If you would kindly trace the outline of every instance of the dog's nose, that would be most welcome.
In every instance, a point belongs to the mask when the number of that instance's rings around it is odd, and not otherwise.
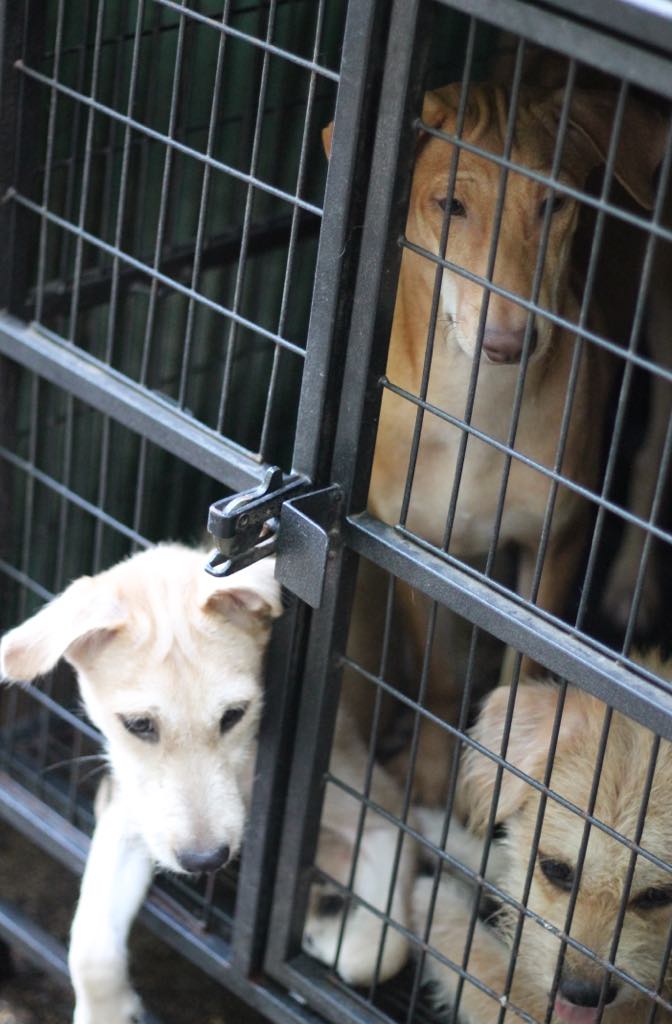
[[[558,1019],[576,1023],[583,1022],[587,1024],[597,1019],[597,1009],[599,1005],[602,986],[601,982],[570,975],[566,975],[561,979],[555,1004],[555,1013]],[[603,1002],[607,1006],[614,1001],[618,990],[615,984],[609,982]]]
[[[525,334],[525,329],[511,330],[505,330],[485,327],[483,338],[483,349],[490,362],[512,364],[520,362],[523,349]],[[538,339],[538,331],[535,326],[530,334],[529,351],[530,355],[536,350]]]
[[[186,850],[176,854],[177,861],[184,870],[190,873],[197,874],[216,871],[227,863],[230,857],[230,850],[228,845],[223,845],[214,850],[203,852]]]

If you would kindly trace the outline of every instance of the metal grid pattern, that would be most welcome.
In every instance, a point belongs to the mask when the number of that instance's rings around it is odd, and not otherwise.
[[[397,0],[393,3],[193,2],[83,3],[81,12],[57,0],[44,23],[30,4],[6,35],[5,135],[11,139],[1,162],[7,239],[1,282],[12,317],[1,317],[3,421],[0,467],[2,606],[7,626],[22,619],[75,575],[98,570],[138,547],[172,535],[198,542],[209,502],[261,479],[269,461],[319,487],[336,483],[344,505],[325,567],[322,604],[309,615],[293,597],[275,639],[249,836],[239,870],[204,885],[170,885],[151,895],[146,919],[188,956],[277,1021],[431,1022],[473,1012],[475,1021],[509,1019],[550,1020],[564,965],[576,953],[599,971],[596,1018],[601,1020],[614,984],[638,988],[650,1022],[672,1013],[666,990],[672,931],[661,938],[655,976],[644,981],[620,958],[619,943],[630,925],[642,862],[665,876],[671,857],[651,847],[646,827],[655,774],[669,761],[670,684],[657,663],[643,664],[633,642],[643,635],[665,647],[669,642],[657,598],[672,536],[667,511],[670,364],[658,342],[671,315],[660,287],[672,238],[666,207],[672,147],[667,21],[652,15],[631,33],[615,2],[589,25],[512,0],[496,10],[485,0]],[[78,871],[82,865],[98,766],[95,734],[79,717],[71,677],[59,671],[40,688],[2,698],[1,814]],[[575,690],[555,682],[544,759],[533,766],[516,756],[516,737],[529,686],[523,675],[531,660],[601,701],[585,799],[568,795],[556,777]],[[503,304],[522,318],[520,360],[512,367],[487,366],[473,355],[459,407],[438,400],[433,377],[448,342],[443,291],[448,274],[481,292],[473,346],[478,357],[487,341],[488,310]],[[607,946],[597,951],[571,931],[582,915],[582,876],[597,833],[628,859]],[[562,333],[569,356],[548,460],[526,450],[519,433],[545,330]],[[591,437],[600,468],[588,479],[567,469],[585,365],[597,353],[615,363],[604,444]],[[624,722],[633,722],[648,755],[629,832],[608,820],[599,786]],[[584,88],[610,91],[608,143],[596,173],[577,183],[564,172],[574,102]],[[393,320],[400,266],[421,266],[431,284],[415,378],[395,377]],[[451,248],[464,212],[458,168],[471,157],[486,164],[498,183],[481,266],[462,259]],[[579,849],[565,883],[566,916],[550,924],[536,897],[547,826],[559,807],[575,825]],[[658,119],[650,211],[632,203],[616,183],[632,101]],[[525,289],[505,283],[500,264],[515,188],[537,188],[538,234]],[[544,573],[567,495],[584,509],[583,550],[562,607],[543,598]],[[526,590],[520,587],[505,528],[519,468],[544,485]],[[496,498],[476,553],[460,540],[461,503],[474,451],[495,454]],[[553,221],[563,204],[577,204],[575,310],[549,303],[546,271],[554,258]],[[549,159],[540,167],[521,154],[518,126],[530,83],[561,93]],[[445,152],[438,230],[429,243],[411,228],[412,173],[430,146]],[[513,778],[534,809],[532,832],[519,847],[522,886],[487,871],[506,846],[505,796]],[[538,924],[558,942],[543,1008],[518,996],[526,940]],[[472,859],[451,845],[464,821],[464,759],[480,764],[492,793]],[[506,88],[499,149],[471,135],[468,85],[496,77]],[[458,437],[454,474],[433,484],[434,522],[424,528],[423,443],[429,432]],[[376,472],[387,406],[395,401],[410,425],[395,454],[397,486],[393,503],[381,504]],[[320,855],[320,822],[334,798],[348,805],[348,863],[335,872]],[[373,937],[374,968],[364,987],[343,980],[350,922],[359,914]],[[489,977],[479,953],[494,906],[509,913],[503,980]],[[502,370],[512,380],[503,433],[484,422],[478,403],[489,374]],[[337,762],[339,704],[358,704],[364,729],[359,761]],[[615,549],[625,527],[634,527],[634,560],[621,608],[608,608]],[[497,741],[479,739],[477,709],[500,681],[511,693]],[[663,420],[645,497],[626,488],[636,477],[635,446],[656,418]],[[424,91],[461,81],[454,124],[436,123],[421,113]],[[328,965],[307,955],[306,912],[318,905],[336,937]],[[622,281],[602,289],[623,228],[634,240],[629,300]],[[415,918],[397,902],[409,856],[431,895]],[[388,836],[376,894],[361,884],[372,829]],[[436,926],[455,913],[453,882],[468,910],[458,949],[447,949]],[[438,832],[418,813],[428,764],[438,782]],[[437,1007],[425,985],[429,964],[446,971],[447,1006]],[[397,937],[409,945],[407,967],[388,980],[384,959]],[[615,290],[629,307],[618,333],[593,310],[616,311]],[[337,106],[329,179],[319,136]],[[315,572],[300,551],[285,554],[298,575]],[[392,804],[380,797],[384,773],[397,782]],[[449,663],[452,685],[438,689],[436,679]],[[488,1009],[470,1010],[474,992],[483,994]],[[35,110],[37,146],[26,140]]]
[[[309,894],[304,867],[316,835],[314,824],[284,840],[279,869],[296,887],[279,895],[268,966],[333,1020],[348,1019],[413,1021],[429,1013],[422,982],[426,961],[441,963],[456,982],[444,983],[445,1019],[493,1020],[551,1020],[564,960],[577,950],[601,970],[594,1011],[601,1020],[614,982],[635,987],[643,998],[642,1020],[664,1018],[671,1008],[663,992],[669,964],[669,934],[661,934],[653,980],[645,982],[617,964],[619,943],[631,921],[635,863],[654,861],[669,886],[669,851],[654,853],[642,841],[656,758],[665,763],[670,730],[667,671],[657,663],[643,664],[634,638],[669,647],[666,625],[645,597],[669,555],[669,525],[665,505],[669,452],[669,369],[665,349],[656,345],[657,277],[668,258],[670,234],[665,212],[670,165],[669,74],[654,81],[634,44],[627,55],[595,29],[577,50],[574,35],[545,12],[532,21],[514,5],[497,16],[483,4],[395,4],[390,36],[407,41],[385,73],[373,170],[378,187],[369,197],[351,339],[344,385],[348,413],[338,424],[333,475],[346,493],[345,543],[360,556],[360,578],[347,551],[334,574],[333,607],[313,627],[315,650],[309,650],[310,700],[305,701],[297,730],[315,728],[316,706],[333,722],[333,668],[319,657],[319,643],[342,651],[343,697],[368,705],[368,770],[357,783],[314,748],[318,778],[348,794],[360,808],[347,872],[325,872],[317,852],[312,883],[340,896],[331,906],[338,924],[329,977],[339,995],[325,986],[322,972],[297,955],[297,932]],[[567,683],[557,686],[558,709],[543,766],[531,773],[506,759],[517,695],[530,685],[520,676],[524,656],[605,701],[596,714],[604,723],[589,771],[593,794],[580,806],[554,785],[553,768]],[[446,406],[431,378],[451,341],[442,297],[447,271],[481,290],[474,348],[481,355],[489,305],[501,299],[522,312],[521,351],[505,400],[506,428],[502,436],[479,421],[478,399],[492,369],[475,357],[457,407]],[[544,920],[530,897],[548,803],[567,809],[583,839],[570,879],[567,917],[548,926],[559,942],[541,1005],[516,1004],[516,965],[522,936]],[[540,320],[568,333],[570,354],[550,460],[534,459],[518,442]],[[630,858],[606,950],[596,952],[570,934],[590,835],[603,832]],[[638,723],[651,755],[642,772],[633,830],[625,836],[594,812],[615,708]],[[537,826],[524,850],[526,880],[521,893],[484,879],[486,863],[502,839],[496,801],[510,773],[539,795]],[[591,443],[599,448],[599,466],[589,485],[567,469],[566,451],[577,410],[581,370],[596,351],[608,353],[615,364],[603,446],[595,435],[581,440],[584,458]],[[463,213],[458,174],[466,154],[486,161],[498,182],[481,268],[449,253]],[[584,544],[569,599],[561,608],[546,609],[539,588],[563,492],[585,502]],[[610,93],[608,140],[598,170],[578,186],[563,173],[573,98],[587,87]],[[529,590],[519,591],[504,529],[514,467],[523,465],[544,481],[546,501],[535,538]],[[464,820],[459,765],[467,747],[498,766],[486,843],[472,864],[450,850],[450,838]],[[527,291],[502,285],[499,260],[509,197],[519,179],[538,185],[539,230]],[[583,256],[576,311],[569,317],[541,297],[558,197],[580,204],[575,250]],[[630,202],[616,184],[619,147],[631,98],[645,103],[657,124],[649,210]],[[395,378],[394,294],[412,260],[431,282],[412,386]],[[487,542],[475,551],[460,543],[460,486],[478,443],[497,453],[495,510],[478,508]],[[547,167],[522,158],[517,125],[529,83],[559,91],[562,99]],[[413,235],[413,178],[432,139],[443,142],[443,218],[429,243]],[[411,844],[428,850],[434,888],[426,919],[414,923],[391,909],[402,850]],[[507,103],[497,151],[469,135],[467,86],[497,75],[505,85]],[[489,984],[479,945],[479,897],[484,893],[514,910],[502,980]],[[346,988],[338,976],[347,969],[347,922],[360,908],[379,923],[377,967],[365,989]],[[365,823],[378,816],[392,825],[395,854],[390,877],[381,863],[388,895],[381,903],[357,888],[358,861],[366,862]],[[605,291],[602,276],[621,255],[618,230],[625,224],[635,241],[628,317],[617,324],[589,315],[603,301],[611,314],[622,280]],[[470,732],[480,702],[498,682],[513,686],[507,723],[495,747],[478,743]],[[441,898],[445,877],[467,879],[469,916],[464,943],[447,955],[432,931],[432,916],[448,933],[456,909]],[[412,816],[418,775],[428,765],[442,781],[440,834],[429,840]],[[395,395],[399,429],[394,450],[395,502],[382,502],[376,472],[386,404]],[[378,971],[391,933],[403,934],[415,951],[411,975],[399,980],[392,1003]],[[421,110],[424,89],[462,80],[453,126],[433,123]],[[617,614],[608,604],[615,556],[625,526],[635,527],[627,594]],[[663,409],[644,495],[626,489],[638,472],[633,448],[651,426],[656,406]],[[423,437],[440,446],[441,434],[460,438],[455,473],[449,455],[420,483]],[[393,811],[373,795],[373,778],[380,762],[397,772],[403,796]],[[295,758],[291,806],[317,792],[303,753]],[[450,26],[452,42],[450,77],[429,46]],[[478,1010],[462,987],[486,991]],[[375,567],[375,598],[361,578]],[[399,176],[386,187],[379,185],[393,164]],[[450,21],[455,8],[482,16]],[[428,529],[427,501],[439,506]],[[380,383],[375,398],[366,389],[373,378]],[[459,680],[451,694],[445,676]],[[501,1000],[512,993],[505,1018]],[[509,646],[504,667],[500,640]],[[353,594],[351,629],[345,626]],[[433,677],[443,671],[443,692]],[[295,910],[294,926],[283,922]]]
[[[9,192],[21,230],[30,236],[29,288],[19,314],[110,367],[262,458],[288,461],[293,429],[291,415],[301,378],[310,295],[296,266],[314,260],[325,178],[318,129],[333,108],[339,36],[342,32],[343,4],[165,4],[56,5],[39,44],[31,24],[44,20],[28,7],[23,48],[18,60],[18,132],[29,110],[39,111],[39,150],[31,155],[34,173],[11,183]],[[255,402],[242,398],[250,376],[264,380]]]
[[[456,125],[452,131],[418,121],[419,146],[436,137],[446,141],[446,211],[436,251],[406,235],[401,246],[435,268],[431,315],[427,326],[423,368],[414,391],[388,374],[382,387],[413,410],[414,424],[410,441],[404,437],[403,454],[407,462],[404,491],[386,518],[400,533],[453,564],[464,564],[464,554],[484,554],[486,567],[476,577],[494,582],[496,555],[513,538],[505,526],[516,467],[526,466],[549,486],[546,509],[538,531],[530,591],[516,595],[539,615],[569,625],[569,635],[595,641],[596,623],[589,618],[599,602],[603,571],[614,531],[627,525],[639,532],[641,554],[618,642],[619,653],[627,655],[636,631],[638,612],[647,578],[652,544],[669,546],[670,534],[662,510],[667,479],[668,437],[660,436],[654,459],[658,474],[645,511],[631,508],[623,494],[615,495],[616,473],[628,477],[623,458],[624,432],[646,403],[636,385],[650,389],[652,402],[668,402],[670,378],[665,353],[652,352],[645,324],[645,310],[656,301],[656,274],[669,258],[670,230],[664,219],[670,159],[669,108],[651,94],[647,102],[660,105],[658,183],[649,212],[626,205],[616,186],[615,169],[631,85],[594,73],[600,87],[612,90],[611,128],[603,178],[596,195],[571,185],[562,171],[563,151],[569,148],[565,135],[572,110],[572,95],[592,69],[571,59],[558,60],[543,72],[563,94],[555,150],[547,172],[521,165],[513,154],[520,94],[526,75],[534,80],[535,46],[522,40],[510,46],[506,89],[510,97],[506,130],[502,129],[502,152],[485,150],[462,134],[467,108],[467,86],[479,76],[473,72],[480,22],[470,20]],[[460,412],[430,395],[433,364],[440,363],[439,343],[456,325],[446,326],[440,295],[446,272],[483,290],[475,341],[477,357],[482,351],[489,304],[501,299],[520,312],[525,323],[520,368],[511,395],[511,414],[505,435],[494,434],[478,404],[481,391],[489,397],[487,371],[475,357]],[[531,455],[517,437],[525,407],[526,381],[534,358],[537,323],[547,323],[576,338],[551,460],[543,462]],[[594,351],[608,352],[619,366],[607,458],[590,487],[564,468],[572,424],[579,416],[581,367]],[[447,255],[459,154],[479,156],[499,170],[498,193],[483,271],[460,263]],[[587,559],[577,589],[582,595],[570,618],[557,608],[550,612],[538,590],[553,531],[556,506],[568,491],[587,503],[595,520]],[[549,254],[549,239],[555,206],[570,199],[580,203],[580,218],[591,210],[594,216],[577,316],[573,319],[541,304],[539,296]],[[495,266],[508,199],[518,178],[537,183],[553,199],[545,199],[529,294],[513,291],[498,282]],[[480,442],[502,458],[497,499],[487,525],[487,543],[465,539],[460,520],[474,514],[468,505],[462,508],[460,487]],[[636,300],[625,323],[602,322],[600,331],[591,325],[590,310],[604,299],[613,304],[614,294],[599,295],[601,274],[612,272],[610,246],[621,224],[634,231],[628,243],[638,250],[631,285]],[[450,437],[452,427],[460,439],[455,468],[437,502],[440,506],[430,527],[422,514],[430,491],[415,479],[421,472],[423,434]],[[374,485],[371,494],[374,512],[380,504]],[[459,212],[452,217],[454,234],[459,230]]]

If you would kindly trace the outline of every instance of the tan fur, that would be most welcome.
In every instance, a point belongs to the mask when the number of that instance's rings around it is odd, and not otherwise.
[[[582,487],[595,488],[610,370],[603,352],[585,343],[579,367],[566,447],[560,461],[558,445],[576,337],[539,315],[534,318],[539,340],[529,360],[516,432],[510,433],[519,366],[492,362],[487,352],[491,344],[515,353],[521,346],[529,315],[524,307],[493,292],[489,297],[476,394],[470,421],[475,429],[547,469],[555,469]],[[572,244],[578,217],[578,203],[567,196],[553,215],[538,296],[531,295],[543,222],[542,203],[552,200],[545,185],[512,170],[508,175],[492,283],[576,324],[581,309],[572,274]],[[459,420],[464,420],[485,288],[447,269],[443,272],[427,399],[431,406]],[[409,529],[438,547],[442,544],[464,432],[432,412],[425,412],[406,521]],[[403,253],[386,376],[409,395],[420,395],[437,264],[406,248]],[[446,259],[480,277],[486,276],[502,170],[494,161],[460,149],[454,195],[467,214],[450,216]],[[489,443],[472,435],[468,440],[449,547],[449,552],[466,559],[484,556],[491,544],[507,457]],[[384,390],[369,495],[370,511],[392,525],[399,520],[418,409],[413,401]],[[520,556],[517,591],[530,598],[542,528],[553,486],[549,477],[515,459],[511,461],[498,545],[516,545]],[[536,604],[561,616],[582,552],[589,504],[561,485],[556,494],[551,528]],[[438,255],[444,214],[438,203],[447,197],[455,147],[429,134],[419,138],[406,231],[409,242]],[[559,181],[581,190],[590,171],[603,160],[608,149],[615,98],[603,91],[575,91],[559,173]],[[563,92],[523,87],[520,93],[511,158],[514,163],[550,176]],[[614,173],[642,206],[653,202],[652,181],[665,137],[658,117],[633,102],[627,109]],[[508,96],[501,85],[471,84],[462,138],[501,158],[507,126]],[[438,800],[446,783],[434,765],[448,762],[446,733],[424,724],[415,793],[425,802]],[[440,639],[446,630],[438,627],[428,681],[430,710],[454,722],[459,691],[450,678],[450,653]],[[454,134],[461,88],[455,83],[426,95],[421,119],[429,127]],[[399,594],[418,669],[429,617],[428,601],[401,584]],[[405,759],[398,770],[404,776],[408,767]]]
[[[672,883],[672,744],[661,741],[640,845],[668,868],[638,856],[614,965],[649,991],[657,991],[662,959],[672,921],[672,903],[638,908],[637,899],[649,890],[669,890]],[[601,958],[608,960],[631,856],[629,848],[596,827],[591,828],[569,936]],[[617,712],[613,714],[593,815],[628,841],[634,843],[654,738],[651,732]],[[552,791],[585,813],[589,805],[606,706],[595,698],[572,688],[568,690],[549,784]],[[570,894],[545,877],[539,863],[545,858],[575,866],[584,835],[583,818],[551,797],[547,801],[527,908],[563,933]],[[462,994],[460,1019],[471,1024],[495,1024],[509,968],[509,947],[517,925],[518,913],[505,904],[493,929],[478,920],[467,970],[493,990],[488,996],[467,981]],[[557,685],[527,682],[518,689],[506,760],[536,780],[543,782],[560,689]],[[541,796],[529,784],[505,769],[494,821],[506,824],[506,860],[498,881],[502,889],[516,900],[522,900]],[[524,924],[509,1000],[536,1020],[544,1021],[560,948],[558,935],[531,917]],[[464,944],[473,906],[473,894],[455,878],[443,876],[429,944],[458,965],[463,963]],[[493,761],[472,748],[464,757],[461,795],[473,832],[482,835],[488,823],[497,774]],[[562,1003],[563,985],[579,982],[600,986],[605,972],[581,950],[568,946],[552,1024],[570,1021],[583,1024],[597,1020],[595,1007]],[[616,991],[603,1014],[604,1024],[642,1024],[649,1020],[651,1001],[626,981],[612,975]],[[500,755],[510,691],[501,687],[489,697],[471,734],[484,747]],[[457,975],[428,956],[426,973],[438,982],[442,996],[449,1001],[455,995]],[[424,932],[432,880],[418,881],[413,899],[416,930]],[[672,995],[672,973],[668,967],[662,994],[668,1001]],[[659,1008],[656,1021],[672,1021],[671,1013]],[[519,1019],[511,1010],[505,1016],[506,1022]]]

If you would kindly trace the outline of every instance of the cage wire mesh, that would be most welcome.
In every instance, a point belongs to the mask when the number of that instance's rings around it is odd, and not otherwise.
[[[362,728],[362,749],[348,760],[333,759],[325,780],[325,809],[338,805],[347,825],[330,848],[324,826],[303,887],[313,923],[303,931],[303,950],[327,965],[295,958],[309,1004],[317,987],[343,1001],[320,1011],[333,1020],[434,1021],[552,1020],[569,1003],[597,1022],[630,1005],[633,1021],[667,1020],[672,1011],[669,985],[671,872],[666,784],[671,764],[668,668],[637,650],[635,640],[669,648],[665,611],[671,535],[668,502],[670,367],[668,352],[670,87],[656,89],[639,64],[568,56],[489,21],[462,15],[445,3],[423,3],[433,16],[426,89],[458,84],[437,109],[425,106],[413,139],[416,174],[405,231],[399,296],[414,274],[425,283],[418,355],[410,371],[400,360],[393,330],[368,508],[406,543],[489,588],[494,607],[530,611],[542,637],[533,654],[543,670],[553,659],[544,626],[557,627],[588,663],[606,658],[636,673],[641,685],[629,703],[616,688],[601,702],[547,675],[543,686],[529,682],[530,651],[505,650],[495,618],[477,623],[454,596],[438,603],[382,559],[361,559],[344,665],[343,700]],[[27,286],[12,311],[260,459],[290,468],[326,170],[320,133],[333,116],[346,2],[64,2],[49,4],[45,25],[35,4],[26,4],[24,52],[19,67],[25,116],[36,117],[29,174],[16,177],[11,195],[26,243]],[[222,484],[29,371],[4,363],[1,460],[3,629],[28,615],[69,580],[168,535],[198,542],[205,509]],[[98,768],[96,735],[79,715],[71,677],[61,670],[36,691],[7,693],[1,711],[3,769],[71,823],[89,832]],[[170,893],[195,922],[229,938],[236,878],[228,872],[204,887],[173,883]],[[472,181],[485,180],[490,198],[477,255],[461,235],[477,201]],[[364,982],[353,968],[351,946],[361,926],[375,966]],[[576,114],[588,92],[601,111],[604,141]],[[463,346],[459,391],[446,389],[446,352]],[[385,429],[404,423],[394,447],[394,482],[386,491]],[[541,403],[541,368],[555,372],[557,388]],[[627,170],[630,145],[638,158],[638,180]],[[519,243],[511,273],[511,236]]]
[[[383,395],[367,508],[403,537],[534,612],[595,653],[610,654],[652,684],[653,717],[631,702],[628,712],[669,737],[669,666],[635,644],[669,651],[666,604],[670,533],[669,510],[670,394],[668,330],[670,117],[669,89],[642,88],[641,82],[453,12],[451,62],[433,44],[426,82],[443,100],[426,103],[415,127],[415,165]],[[347,792],[360,811],[346,863],[326,872],[318,847],[314,893],[326,893],[334,934],[324,946],[336,985],[350,972],[348,929],[362,912],[377,922],[378,961],[371,980],[357,992],[357,1004],[393,1020],[415,1021],[437,1011],[443,1019],[477,1021],[569,1019],[576,1005],[587,1019],[665,1020],[670,1011],[670,849],[657,833],[666,812],[657,802],[669,757],[669,741],[545,672],[545,686],[535,686],[527,674],[544,672],[543,644],[537,667],[511,647],[505,661],[494,618],[482,629],[391,573],[361,559],[344,667],[344,702],[363,711],[370,761],[356,782],[350,770],[330,767],[326,785]],[[385,859],[378,851],[379,899],[367,895],[358,876],[372,856],[364,825],[377,817],[397,826]],[[423,879],[414,886],[412,920],[393,903],[403,851],[415,843]],[[390,934],[408,937],[415,953],[390,994],[380,970]],[[401,802],[393,807],[374,792],[376,764],[397,777]],[[602,112],[597,130],[582,124],[579,109],[587,101]],[[646,181],[634,182],[627,169],[627,149],[638,148],[637,176],[646,165]],[[565,362],[557,392],[543,393],[543,380]],[[433,43],[441,36],[445,5],[433,5]],[[515,332],[516,352],[510,357],[496,347]],[[438,803],[442,811],[425,818],[423,803]]]
[[[11,192],[26,277],[10,296],[11,310],[45,336],[92,357],[141,390],[249,452],[254,460],[290,467],[326,172],[319,131],[333,113],[346,4],[319,2],[130,2],[26,4],[17,63],[19,111]],[[103,569],[134,551],[166,538],[204,543],[206,508],[226,491],[221,482],[60,388],[8,360],[2,360],[2,630],[25,618],[74,578]],[[72,674],[61,668],[34,689],[2,693],[2,769],[68,822],[89,833],[93,826],[93,800],[104,766],[98,735],[83,719]],[[237,870],[235,866],[208,883],[163,882],[163,890],[176,900],[174,913],[192,929],[230,938]],[[20,142],[28,130],[31,144],[23,150]]]
[[[344,4],[250,3],[189,5],[170,3],[49,5],[43,48],[30,47],[19,63],[33,116],[39,116],[33,177],[18,182],[13,200],[21,207],[23,228],[32,240],[30,289],[24,301],[24,315],[107,364],[268,461],[289,461],[312,283],[299,269],[314,263],[325,173],[319,131],[333,109]],[[252,396],[244,384],[251,378],[260,381]]]

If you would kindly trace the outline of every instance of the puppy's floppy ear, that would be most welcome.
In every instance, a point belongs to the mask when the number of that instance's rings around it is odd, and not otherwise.
[[[74,665],[83,651],[121,628],[125,621],[124,609],[107,587],[94,578],[86,576],[75,581],[61,594],[47,604],[26,622],[5,634],[0,643],[0,671],[5,678],[27,682],[51,670],[63,656]]]
[[[229,576],[223,577],[215,577],[202,573],[199,602],[203,610],[215,612],[242,623],[256,620],[262,622],[279,617],[283,611],[280,585],[274,576],[275,566],[275,558],[265,558]]]
[[[655,109],[633,98],[629,98],[626,103],[619,136],[614,169],[616,178],[642,207],[651,209],[655,201],[655,174],[662,160],[669,122]],[[606,160],[610,145],[617,98],[616,92],[578,89],[573,93],[569,117],[569,138],[565,144],[566,160],[581,164],[586,173]],[[564,93],[563,89],[555,91],[537,105],[535,111],[547,128],[555,135],[559,122]]]
[[[331,155],[333,135],[334,123],[333,121],[324,127],[321,134],[324,151],[327,159],[330,159]]]
[[[554,683],[524,682],[518,686],[505,760],[530,777],[541,780],[544,775],[560,690]],[[469,746],[463,755],[461,800],[469,816],[469,825],[477,832],[483,832],[488,825],[497,772],[497,763]],[[481,745],[499,756],[507,720],[508,707],[511,691],[509,687],[499,687],[489,695],[475,724],[469,732]],[[495,819],[496,824],[505,820],[522,806],[535,791],[527,782],[504,768]],[[558,748],[572,736],[581,719],[581,713],[572,697],[572,691],[568,691],[568,696],[564,706]]]

